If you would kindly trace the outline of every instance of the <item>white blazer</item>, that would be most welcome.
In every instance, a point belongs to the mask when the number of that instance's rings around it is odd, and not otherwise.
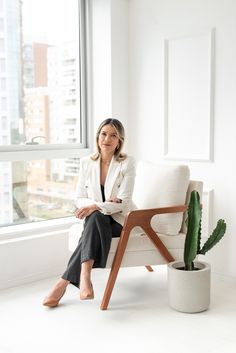
[[[80,165],[77,188],[76,189],[76,194],[75,203],[78,208],[96,203],[104,215],[111,215],[119,223],[123,226],[126,213],[133,209],[132,196],[134,186],[135,172],[135,162],[132,157],[128,157],[123,161],[119,162],[114,159],[114,156],[110,164],[104,186],[105,200],[116,197],[122,200],[122,203],[109,202],[107,201],[103,202],[102,197],[100,179],[100,158],[94,162],[90,157],[85,157],[80,160]]]

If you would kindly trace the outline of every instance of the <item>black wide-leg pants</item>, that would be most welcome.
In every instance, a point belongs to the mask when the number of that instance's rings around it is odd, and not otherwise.
[[[84,228],[77,247],[73,253],[68,263],[67,268],[65,272],[62,276],[63,279],[67,280],[76,286],[79,287],[80,280],[81,264],[88,260],[94,260],[93,268],[105,268],[107,259],[110,248],[112,237],[119,237],[123,227],[110,216],[104,215],[100,211],[95,211],[89,216],[85,218]]]

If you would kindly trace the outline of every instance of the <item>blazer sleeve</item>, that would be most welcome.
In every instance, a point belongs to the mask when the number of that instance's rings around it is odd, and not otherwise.
[[[100,209],[100,212],[106,215],[110,215],[116,213],[121,213],[126,214],[130,210],[130,206],[132,201],[132,196],[134,187],[135,173],[135,162],[132,157],[128,157],[122,162],[121,171],[122,175],[122,179],[117,193],[111,196],[121,199],[121,203],[111,202],[107,201],[103,202],[96,202],[96,203]]]
[[[88,167],[88,159],[86,158],[81,158],[80,161],[79,168],[78,179],[75,196],[75,204],[78,208],[90,205],[93,203],[95,203],[92,199],[88,197],[87,188],[87,184],[86,179],[87,181]]]

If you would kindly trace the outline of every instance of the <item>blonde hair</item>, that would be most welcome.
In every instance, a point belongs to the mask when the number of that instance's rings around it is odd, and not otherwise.
[[[105,125],[110,125],[115,129],[119,139],[119,143],[114,153],[114,156],[117,161],[122,161],[126,159],[127,155],[123,153],[121,153],[122,148],[123,148],[125,137],[125,132],[124,128],[122,124],[119,120],[110,118],[108,118],[103,121],[99,126],[96,135],[96,144],[97,152],[92,155],[91,159],[95,161],[96,160],[101,156],[101,153],[100,148],[98,142],[100,133],[102,129]]]

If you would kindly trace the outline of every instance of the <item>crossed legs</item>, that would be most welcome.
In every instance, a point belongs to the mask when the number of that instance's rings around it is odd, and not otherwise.
[[[81,266],[80,283],[80,298],[81,300],[92,299],[94,298],[93,285],[92,287],[91,277],[91,273],[94,261],[95,260],[90,260],[83,262]],[[67,287],[70,282],[69,281],[62,278],[60,278],[56,283],[51,291],[48,296],[44,299],[43,304],[44,305],[50,307],[56,307],[59,303],[65,292]]]
[[[45,299],[43,304],[52,307],[57,306],[60,300],[64,294],[69,283],[73,284],[80,288],[80,298],[81,300],[94,298],[93,287],[91,281],[91,274],[92,268],[103,268],[105,267],[108,254],[110,247],[112,236],[119,236],[123,227],[110,217],[104,215],[97,211],[96,211],[86,218],[83,232],[78,244],[69,261],[66,271],[57,282],[50,293]]]

